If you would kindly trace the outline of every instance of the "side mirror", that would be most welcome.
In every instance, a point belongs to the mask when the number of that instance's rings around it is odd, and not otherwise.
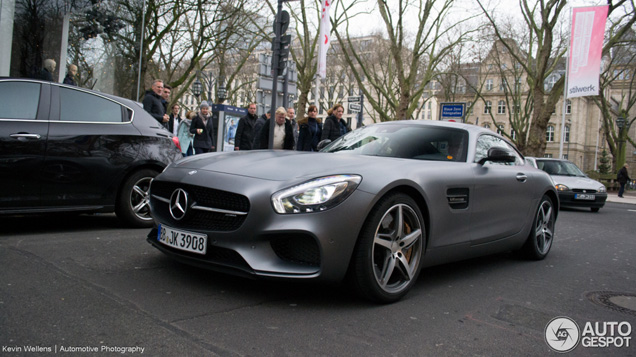
[[[321,141],[320,141],[317,146],[318,151],[320,151],[321,150],[332,142],[330,139],[325,139]]]
[[[487,161],[499,163],[512,163],[516,161],[516,156],[509,150],[505,148],[501,147],[493,147],[488,150],[488,154],[486,158],[481,159],[479,162],[482,166]]]

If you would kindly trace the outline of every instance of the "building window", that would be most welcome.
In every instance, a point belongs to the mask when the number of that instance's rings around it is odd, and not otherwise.
[[[486,90],[491,91],[493,88],[493,80],[491,79],[487,79],[486,82]]]
[[[503,92],[507,91],[507,86],[508,88],[507,81],[506,79],[502,79],[501,84],[500,82],[499,90]]]
[[[467,116],[469,116],[473,114],[472,111],[473,107],[472,109],[472,102],[470,101],[466,103],[466,106]]]
[[[556,75],[553,75],[548,78],[546,85],[546,90],[551,90],[554,86],[558,79]]]
[[[504,125],[502,124],[498,124],[497,127],[497,132],[499,135],[503,135],[504,133]]]
[[[566,114],[571,114],[572,105],[571,100],[567,100],[566,103]]]
[[[546,133],[546,141],[549,142],[554,142],[554,134],[555,128],[553,125],[549,125],[547,128]]]
[[[504,100],[500,100],[498,103],[498,109],[497,113],[500,114],[505,114],[506,112],[506,104]]]
[[[553,158],[553,154],[549,153],[545,153],[547,154],[544,154],[544,158]]]
[[[570,142],[570,126],[565,126],[564,131],[565,136],[564,138],[564,142]]]
[[[519,93],[521,90],[521,81],[518,77],[515,81],[515,92]]]
[[[484,123],[483,126],[484,128],[489,129],[491,128],[490,124],[488,123]]]
[[[484,114],[490,114],[491,112],[491,108],[492,104],[491,101],[486,101],[485,104],[484,110]]]
[[[511,136],[512,140],[516,140],[516,131],[513,129],[511,129]]]

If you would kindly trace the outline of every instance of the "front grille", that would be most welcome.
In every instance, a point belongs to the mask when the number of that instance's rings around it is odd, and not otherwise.
[[[588,189],[573,189],[571,190],[575,193],[596,193],[597,191],[598,190]]]
[[[319,246],[313,237],[295,234],[294,235],[272,238],[270,241],[272,248],[279,258],[294,263],[298,263],[315,267],[320,267],[320,257]]]
[[[184,218],[178,221],[173,218],[169,211],[169,200],[173,192],[178,188],[185,190],[188,194],[191,202],[199,206],[230,211],[245,212],[249,212],[250,207],[249,200],[245,196],[229,192],[198,186],[168,182],[156,181],[155,179],[152,184],[150,193],[151,197],[151,204],[153,207],[153,213],[157,219],[165,224],[178,228],[188,229],[198,231],[232,231],[237,229],[242,225],[245,220],[247,215],[235,215],[231,214],[190,209]],[[158,196],[164,199],[162,200],[157,199]]]

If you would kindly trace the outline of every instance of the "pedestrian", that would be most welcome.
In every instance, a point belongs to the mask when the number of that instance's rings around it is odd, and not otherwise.
[[[43,63],[43,67],[42,67],[38,76],[38,79],[41,79],[47,81],[53,81],[53,72],[54,72],[56,68],[56,64],[55,60],[51,59],[46,59]]]
[[[322,134],[322,130],[319,119],[317,119],[318,108],[314,105],[310,105],[307,112],[307,117],[303,118],[298,121],[299,127],[299,135],[296,149],[299,151],[318,151],[317,146],[320,141]]]
[[[261,148],[261,144],[260,142],[261,136],[261,132],[265,122],[267,122],[271,117],[271,113],[269,112],[265,112],[267,113],[262,114],[257,120],[254,127],[253,134],[253,138],[252,149],[257,149]],[[267,147],[267,143],[265,143],[266,148]],[[269,140],[268,136],[266,140]]]
[[[168,106],[170,102],[170,98],[171,92],[172,87],[167,84],[164,84],[164,87],[162,91],[161,96],[162,97],[161,101],[164,106],[164,112],[168,114]]]
[[[180,113],[180,105],[178,104],[174,104],[171,108],[171,113],[169,116],[169,120],[167,124],[167,129],[172,133],[177,136],[179,125],[183,119],[181,118]]]
[[[628,169],[628,165],[626,162],[618,172],[617,177],[617,181],[619,182],[620,186],[618,194],[618,197],[623,198],[623,195],[625,190],[625,186],[628,181],[632,181],[628,174],[627,167]]]
[[[287,109],[287,118],[290,122],[292,126],[294,139],[294,149],[296,149],[298,140],[299,132],[299,126],[296,120],[295,110],[292,106]]]
[[[285,107],[279,107],[275,113],[274,133],[273,138],[273,149],[294,150],[293,144],[294,146],[292,127],[290,122],[286,118],[287,113]],[[260,144],[259,149],[266,149],[268,148],[271,118],[266,120],[260,132]]]
[[[75,79],[76,73],[77,75],[78,68],[76,65],[72,64],[68,65],[68,70],[66,75],[63,81],[63,84],[71,85],[73,86],[77,86]]]
[[[193,139],[194,135],[190,131],[192,120],[196,115],[196,113],[192,111],[188,111],[185,118],[179,123],[177,132],[177,136],[181,147],[182,155],[185,157],[190,156],[194,154],[193,143]]]
[[[328,139],[332,141],[342,136],[351,130],[346,123],[342,118],[344,112],[344,108],[341,104],[337,103],[327,112],[328,116],[325,120],[322,130],[321,140]]]
[[[257,108],[255,103],[249,103],[248,108],[247,106],[248,113],[244,116],[240,118],[238,124],[235,136],[235,141],[234,145],[236,150],[242,151],[247,150],[251,150],[254,140],[254,136],[258,134],[255,130],[256,123],[258,119],[256,112]]]
[[[144,110],[145,110],[159,122],[162,126],[166,127],[169,120],[169,116],[165,113],[165,108],[162,102],[162,95],[164,86],[163,81],[159,79],[155,79],[151,87],[151,90],[147,90],[143,99],[142,102]]]
[[[190,129],[190,133],[194,134],[193,145],[195,155],[198,154],[210,152],[215,150],[215,145],[214,126],[213,121],[210,115],[210,105],[205,101],[203,101],[200,106],[200,111],[193,119]]]

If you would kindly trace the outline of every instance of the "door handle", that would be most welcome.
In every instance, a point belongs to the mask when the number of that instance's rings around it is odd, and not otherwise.
[[[518,173],[516,176],[516,179],[521,182],[526,182],[527,180],[527,175],[526,175],[522,173]]]
[[[10,137],[20,139],[18,138],[36,139],[40,139],[42,135],[36,134],[18,133],[16,134],[10,134]]]

